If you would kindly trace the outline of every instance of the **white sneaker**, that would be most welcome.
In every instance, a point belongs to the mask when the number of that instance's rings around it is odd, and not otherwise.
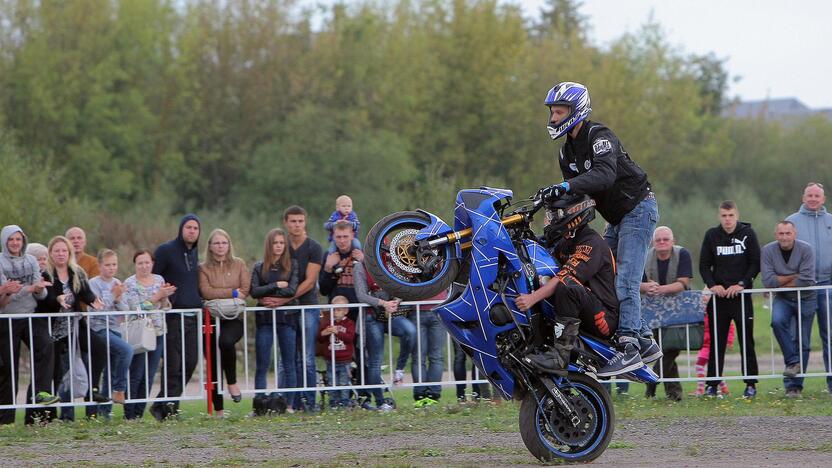
[[[402,383],[404,378],[404,370],[400,369],[396,369],[394,373],[394,379],[393,381],[394,385],[398,385]]]
[[[384,403],[378,407],[378,410],[385,413],[394,410],[394,407],[391,405],[387,403]]]

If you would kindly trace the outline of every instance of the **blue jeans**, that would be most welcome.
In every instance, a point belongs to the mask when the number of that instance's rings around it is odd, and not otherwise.
[[[830,321],[829,313],[827,309],[830,299],[832,299],[832,289],[827,290],[817,290],[817,317],[819,324],[820,341],[821,341],[824,366],[827,373],[831,372],[829,357],[830,352],[829,333],[829,327]],[[832,391],[832,375],[826,377],[828,390]],[[818,286],[828,285],[832,284],[830,281],[817,282]]]
[[[403,368],[415,342],[417,333],[415,325],[409,320],[403,316],[392,317],[390,325],[387,321],[377,321],[370,308],[364,308],[364,344],[366,352],[364,363],[364,384],[375,385],[382,383],[381,372],[381,367],[384,351],[384,334],[388,332],[388,325],[393,336],[400,337],[400,353],[397,363],[397,369]],[[377,405],[381,405],[383,401],[383,392],[381,388],[361,390],[360,394],[370,396],[374,399]],[[357,346],[362,345],[359,340]],[[403,362],[399,368],[399,362]],[[358,334],[361,331],[359,327]]]
[[[798,301],[787,299],[777,296],[773,299],[772,312],[772,325],[773,332],[781,348],[786,366],[801,362],[801,373],[805,373],[810,351],[810,345],[812,321],[817,307],[817,298],[805,299],[801,302],[800,321],[798,325]],[[785,389],[803,389],[803,377],[783,378]],[[800,331],[800,338],[798,338],[798,327]]]
[[[270,324],[258,325],[256,330],[255,347],[256,358],[255,389],[263,389],[267,388],[266,378],[271,365],[272,349],[275,330],[280,354],[280,367],[285,371],[279,374],[279,388],[293,388],[297,386],[296,373],[296,337],[299,331],[299,313],[294,313],[284,316],[282,323]],[[285,372],[287,368],[289,372]]]
[[[349,370],[351,361],[345,362],[335,362],[334,376],[332,362],[328,360],[327,365],[327,379],[330,386],[350,386],[350,381]],[[343,390],[332,390],[328,391],[330,398],[330,407],[350,407],[350,390],[345,389]]]
[[[296,347],[297,351],[296,365],[297,387],[317,387],[316,347],[320,318],[320,309],[306,309],[301,312],[303,319],[298,328],[296,336]],[[295,392],[294,405],[295,409],[315,410],[315,404],[316,392],[314,391]],[[303,328],[303,335],[299,334]],[[304,373],[304,361],[305,363],[305,376]]]
[[[157,336],[155,351],[134,354],[129,369],[129,399],[145,399],[149,393],[157,372],[164,349],[165,336]],[[136,419],[142,417],[146,406],[145,402],[138,403],[128,403],[124,405],[124,415],[125,419]]]
[[[112,377],[112,391],[127,391],[127,383],[128,371],[131,365],[133,356],[133,351],[132,346],[122,339],[120,333],[112,329],[108,331],[105,329],[97,331],[93,331],[96,337],[106,342],[109,333],[110,374]],[[105,377],[103,386],[104,394],[109,394],[109,379]]]
[[[127,391],[127,377],[133,354],[132,346],[122,339],[120,332],[113,329],[107,330],[106,328],[96,331],[91,331],[94,351],[97,346],[106,351],[109,341],[109,369],[107,365],[108,361],[107,352],[102,356],[93,356],[93,360],[99,359],[103,361],[103,371],[100,377],[91,373],[93,387],[99,387],[99,378],[104,377],[100,387],[103,395],[111,395],[111,391]],[[112,409],[112,404],[101,404],[87,407],[87,416],[97,415],[108,419]],[[94,369],[95,366],[88,365],[88,369]]]
[[[412,373],[414,382],[441,382],[444,369],[443,345],[446,340],[446,330],[433,310],[419,312],[418,320],[415,312],[410,314],[410,320],[414,325],[419,327],[419,340],[413,350]],[[414,386],[413,391],[414,400],[426,398],[439,399],[441,395],[441,384]]]
[[[612,251],[617,264],[616,290],[619,301],[619,324],[618,333],[622,335],[652,337],[652,331],[643,319],[641,314],[639,289],[644,270],[648,250],[654,230],[659,220],[658,206],[654,196],[643,200],[624,216],[618,225],[614,226],[608,224],[604,236]]]
[[[417,336],[417,329],[414,323],[404,317],[400,316],[392,318],[392,335],[399,338],[399,353],[397,359],[395,369],[400,370],[405,369],[408,359],[413,351],[415,351]],[[385,325],[385,332],[389,331]],[[411,315],[415,315],[415,312],[411,312]]]

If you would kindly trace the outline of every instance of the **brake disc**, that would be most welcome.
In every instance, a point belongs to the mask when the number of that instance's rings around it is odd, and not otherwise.
[[[591,404],[581,392],[573,389],[573,393],[567,396],[578,416],[579,420],[577,427],[572,425],[569,417],[564,413],[562,409],[549,398],[549,402],[551,402],[550,413],[550,419],[554,428],[554,433],[547,431],[554,439],[563,444],[573,447],[579,447],[583,446],[591,440],[597,428],[598,420],[595,407]],[[545,421],[541,418],[540,424],[545,425]]]
[[[414,252],[416,239],[415,238],[419,230],[413,229],[404,229],[395,235],[389,245],[390,257],[396,267],[405,272],[413,274],[421,273],[421,269],[418,266],[418,260]]]

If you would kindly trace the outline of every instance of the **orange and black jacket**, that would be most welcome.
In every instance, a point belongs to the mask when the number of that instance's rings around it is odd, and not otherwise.
[[[583,227],[576,234],[574,238],[561,240],[555,248],[554,255],[561,267],[557,275],[562,280],[571,279],[590,290],[600,301],[609,313],[618,314],[619,304],[615,288],[616,265],[611,251],[606,241],[595,231],[589,227]]]

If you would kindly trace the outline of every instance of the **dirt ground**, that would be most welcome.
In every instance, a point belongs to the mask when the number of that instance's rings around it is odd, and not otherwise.
[[[219,465],[324,466],[540,466],[526,450],[517,432],[464,431],[465,427],[457,427],[455,433],[446,433],[441,426],[430,432],[404,432],[400,433],[368,432],[367,436],[312,433],[301,430],[282,431],[277,424],[272,431],[264,430],[216,435],[199,431],[179,434],[166,431],[155,440],[131,443],[127,434],[120,440],[78,440],[58,444],[42,443],[22,444],[0,448],[3,466],[151,465],[168,464],[179,466]],[[611,446],[593,465],[599,466],[741,466],[745,467],[794,466],[811,467],[832,465],[832,417],[721,417],[680,420],[619,420]]]

